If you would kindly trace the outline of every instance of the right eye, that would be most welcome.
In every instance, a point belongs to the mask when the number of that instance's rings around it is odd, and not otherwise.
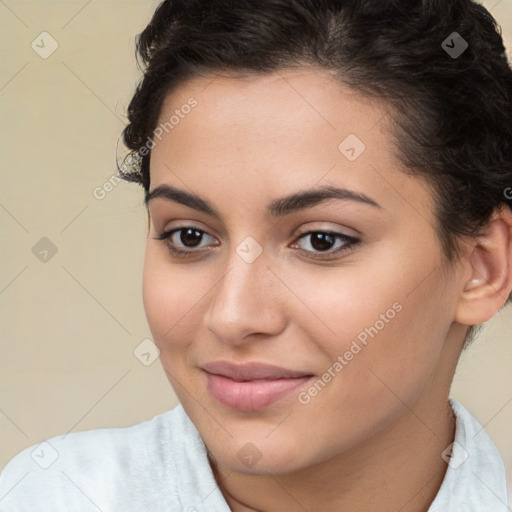
[[[211,238],[214,238],[205,231],[192,226],[186,226],[159,233],[154,239],[159,240],[164,242],[171,255],[182,258],[193,255],[193,254],[203,252],[203,249],[199,250],[191,250],[186,247],[197,247],[205,235]]]

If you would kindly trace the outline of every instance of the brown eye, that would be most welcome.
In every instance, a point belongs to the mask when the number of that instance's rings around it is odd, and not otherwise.
[[[201,240],[202,236],[205,233],[194,228],[187,228],[185,229],[180,229],[181,233],[179,237],[180,242],[184,244],[185,246],[190,247],[196,247]]]
[[[307,253],[314,258],[324,258],[326,257],[331,258],[346,251],[353,250],[360,242],[358,239],[341,233],[329,231],[310,231],[301,235],[298,240],[309,240],[308,244],[311,249],[300,249],[302,253]],[[337,247],[336,246],[337,240],[339,243]],[[295,245],[299,245],[297,242]],[[331,250],[335,247],[335,250]]]
[[[191,256],[196,253],[203,252],[202,249],[198,250],[188,250],[199,247],[205,236],[213,238],[204,231],[192,226],[183,227],[160,233],[154,239],[164,241],[170,253],[175,256],[182,257]]]
[[[343,253],[353,250],[360,242],[358,239],[341,233],[329,231],[319,231],[310,231],[301,235],[298,240],[300,241],[309,239],[309,248],[299,248],[299,251],[306,254],[314,259],[335,259]],[[187,226],[159,233],[155,238],[164,242],[171,255],[183,258],[189,256],[194,256],[205,251],[208,245],[203,245],[204,249],[201,246],[201,242],[207,237],[214,238],[206,232],[193,226]],[[292,247],[301,245],[297,242]]]
[[[335,237],[328,233],[316,232],[309,235],[311,236],[310,243],[312,247],[316,250],[321,251],[326,251],[332,248],[335,241]]]

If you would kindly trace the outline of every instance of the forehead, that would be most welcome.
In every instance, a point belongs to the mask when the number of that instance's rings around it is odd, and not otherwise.
[[[157,139],[152,161],[157,160],[165,147],[168,157],[171,153],[190,169],[199,159],[208,158],[210,169],[220,163],[224,169],[232,158],[236,158],[240,165],[247,169],[264,159],[265,154],[278,159],[275,164],[285,164],[290,171],[296,161],[306,165],[318,162],[319,153],[324,153],[323,162],[330,161],[331,165],[340,157],[339,145],[350,135],[355,135],[367,149],[382,151],[389,141],[389,130],[385,129],[386,105],[374,99],[367,98],[337,81],[327,71],[309,68],[280,71],[266,75],[228,76],[211,75],[194,78],[180,85],[167,96],[162,106],[157,126],[165,140]],[[162,130],[169,122],[173,126],[168,130]],[[277,155],[286,156],[285,162]]]
[[[374,191],[378,197],[385,195],[387,202],[403,202],[405,196],[415,195],[414,187],[426,189],[424,183],[403,174],[403,167],[394,154],[387,104],[377,98],[369,98],[341,83],[325,70],[305,68],[281,71],[264,75],[197,77],[185,82],[167,96],[160,111],[159,126],[163,126],[174,116],[173,128],[163,131],[152,152],[151,163],[151,177],[152,189],[162,183],[173,182],[182,188],[181,178],[207,195],[216,189],[210,187],[215,176],[226,188],[261,190],[261,197],[269,197],[268,190],[275,196],[295,188],[312,187],[321,180],[361,191]]]
[[[283,127],[290,135],[305,131],[304,122],[308,122],[315,129],[320,126],[324,129],[341,132],[348,129],[364,131],[372,129],[386,114],[388,105],[377,98],[370,98],[350,88],[338,80],[327,70],[309,67],[282,70],[266,74],[235,75],[234,73],[219,75],[207,75],[190,79],[168,94],[161,110],[160,122],[165,122],[167,114],[174,109],[179,109],[193,96],[198,103],[193,112],[201,111],[201,123],[207,122],[213,125],[229,122],[239,128],[249,123],[256,129],[276,134]]]

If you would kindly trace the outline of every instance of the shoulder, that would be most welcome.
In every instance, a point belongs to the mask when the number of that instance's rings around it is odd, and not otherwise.
[[[182,439],[191,433],[183,417],[184,412],[180,405],[173,409],[141,423],[129,427],[100,429],[73,433],[54,437],[36,445],[28,447],[11,459],[0,475],[0,511],[12,512],[24,510],[113,510],[113,504],[121,500],[126,503],[125,510],[139,510],[149,506],[153,510],[164,510],[159,501],[159,491],[167,487],[166,497],[172,500],[172,492],[168,485],[175,480],[175,468],[172,445],[176,439]],[[152,489],[153,493],[141,493],[140,489]],[[172,501],[165,503],[166,509]],[[83,504],[82,508],[76,504]]]

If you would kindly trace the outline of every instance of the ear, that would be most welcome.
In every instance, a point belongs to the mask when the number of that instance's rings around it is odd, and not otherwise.
[[[490,319],[504,304],[512,289],[512,212],[506,205],[495,211],[490,221],[483,231],[475,240],[467,257],[467,271],[461,284],[461,292],[456,308],[454,320],[462,324],[471,325],[482,323]]]

